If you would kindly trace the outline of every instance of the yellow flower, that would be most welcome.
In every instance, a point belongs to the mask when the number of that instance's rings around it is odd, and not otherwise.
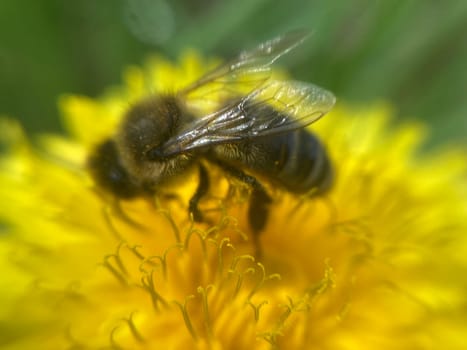
[[[467,202],[465,157],[451,149],[428,157],[416,153],[425,131],[418,123],[390,128],[391,109],[381,103],[358,111],[341,105],[312,127],[325,143],[336,170],[336,183],[325,197],[300,198],[276,190],[267,226],[259,238],[262,255],[257,257],[245,217],[246,196],[240,185],[233,195],[227,196],[229,180],[216,168],[208,169],[215,180],[211,195],[201,205],[211,219],[209,223],[193,224],[187,213],[187,201],[196,185],[196,176],[190,174],[176,191],[179,199],[159,197],[152,201],[141,199],[113,204],[96,189],[84,166],[87,155],[95,145],[112,134],[127,105],[150,91],[171,91],[198,77],[207,67],[195,54],[187,54],[178,67],[160,58],[151,61],[146,70],[135,67],[126,70],[124,86],[97,100],[75,96],[62,97],[60,104],[70,137],[50,136],[40,137],[41,149],[32,148],[16,123],[3,119],[1,136],[8,149],[0,161],[1,201],[0,263],[2,274],[0,289],[0,348],[5,349],[273,349],[464,349],[467,305]]]

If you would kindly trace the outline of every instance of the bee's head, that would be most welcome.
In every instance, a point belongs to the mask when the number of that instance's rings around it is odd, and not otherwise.
[[[123,165],[116,145],[114,141],[109,139],[99,145],[91,155],[88,160],[88,164],[91,174],[98,185],[118,197],[129,199],[141,195],[144,191],[140,184],[130,175]]]
[[[157,186],[183,171],[190,162],[187,156],[173,157],[169,159],[151,159],[148,154],[171,137],[180,125],[181,109],[174,97],[164,96],[155,96],[141,101],[131,107],[125,115],[114,137],[100,144],[89,158],[88,163],[91,173],[99,186],[120,198],[131,198],[147,194],[153,194]]]
[[[135,169],[146,166],[148,161],[148,151],[156,149],[171,137],[179,126],[181,115],[181,109],[175,98],[167,96],[151,96],[133,105],[127,112],[121,124],[116,136],[117,145],[123,159],[124,163]]]

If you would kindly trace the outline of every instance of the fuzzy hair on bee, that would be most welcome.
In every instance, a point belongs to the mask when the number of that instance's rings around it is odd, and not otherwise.
[[[310,35],[303,31],[294,31],[264,42],[252,49],[240,52],[237,56],[209,72],[182,89],[172,94],[151,95],[131,106],[125,114],[114,136],[97,145],[88,160],[88,168],[97,185],[117,198],[122,199],[151,196],[170,182],[180,178],[191,168],[199,168],[199,184],[187,207],[195,221],[203,221],[203,214],[197,205],[208,192],[210,183],[205,161],[220,168],[227,174],[247,184],[251,189],[251,194],[248,215],[251,228],[256,234],[262,231],[267,221],[268,211],[272,198],[256,175],[283,189],[298,194],[310,192],[323,193],[331,187],[333,179],[332,164],[321,141],[306,128],[327,113],[335,104],[335,97],[331,92],[310,83],[291,80],[281,81],[270,78],[271,67],[276,60],[303,42]],[[225,86],[225,101],[215,110],[205,115],[199,115],[188,107],[186,99],[194,93],[211,85]],[[238,76],[246,77],[249,85],[243,86],[247,93],[241,94],[230,88],[229,84],[242,84],[237,81]]]

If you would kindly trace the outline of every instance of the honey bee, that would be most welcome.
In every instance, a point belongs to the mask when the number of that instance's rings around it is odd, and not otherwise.
[[[195,82],[175,93],[150,96],[129,108],[114,136],[98,145],[88,159],[89,170],[98,186],[120,199],[130,199],[141,196],[152,196],[167,183],[184,176],[189,169],[195,167],[199,168],[199,183],[187,207],[195,221],[203,221],[203,216],[198,206],[199,201],[208,193],[210,179],[205,165],[206,161],[219,167],[229,175],[247,184],[251,189],[248,217],[253,232],[260,232],[267,222],[268,212],[272,199],[261,182],[255,176],[261,176],[277,186],[293,193],[300,194],[309,192],[322,193],[330,187],[333,179],[333,169],[324,147],[315,135],[304,128],[319,119],[333,107],[335,98],[333,94],[313,84],[290,80],[286,81],[274,80],[270,77],[271,67],[276,60],[300,44],[308,37],[308,33],[295,31],[262,43],[253,49],[243,51],[231,60],[210,71]],[[226,97],[215,110],[205,115],[199,115],[186,104],[187,96],[211,84],[221,87]],[[245,81],[246,93],[232,92],[228,84],[243,84],[238,80]]]

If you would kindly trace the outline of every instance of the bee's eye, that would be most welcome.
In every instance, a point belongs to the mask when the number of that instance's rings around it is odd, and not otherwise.
[[[147,161],[148,160],[153,161],[160,160],[164,160],[167,158],[165,154],[163,152],[161,147],[154,147],[150,149],[146,152]]]
[[[141,194],[142,190],[131,178],[129,174],[121,163],[115,142],[111,140],[108,140],[98,146],[95,152],[90,158],[88,162],[89,167],[94,178],[97,183],[117,196],[121,198],[132,198]]]

